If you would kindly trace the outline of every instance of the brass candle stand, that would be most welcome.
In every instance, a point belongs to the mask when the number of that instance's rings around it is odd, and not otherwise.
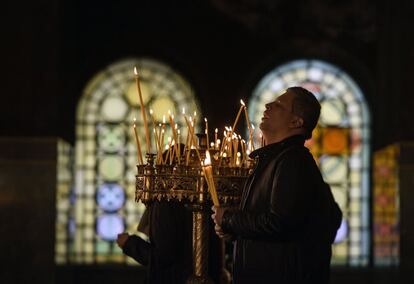
[[[186,153],[181,156],[182,160],[172,165],[164,164],[156,165],[154,162],[155,154],[146,154],[147,165],[137,165],[138,171],[136,178],[136,202],[140,201],[147,205],[153,201],[159,200],[176,201],[190,208],[193,213],[193,274],[187,281],[187,283],[213,283],[208,274],[209,232],[209,220],[211,212],[212,200],[204,177],[199,158],[194,149],[191,149],[189,155],[190,159],[185,161]],[[231,167],[230,158],[218,159],[218,151],[210,150],[210,154],[214,157],[212,161],[214,181],[221,206],[233,206],[239,204],[243,187],[249,173],[253,167],[253,160],[247,158],[242,165],[238,167]],[[219,259],[222,265],[222,270],[225,271],[224,266],[224,244],[222,241],[222,259]],[[199,148],[199,154],[203,160],[205,157],[205,148]]]

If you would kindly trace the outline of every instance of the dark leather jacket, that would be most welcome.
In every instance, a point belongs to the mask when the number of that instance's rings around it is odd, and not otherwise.
[[[250,155],[258,161],[255,170],[246,182],[239,211],[226,211],[223,216],[222,225],[222,230],[235,236],[233,279],[234,283],[316,283],[321,284],[329,282],[329,270],[331,255],[331,246],[342,218],[342,214],[334,200],[329,187],[323,180],[319,170],[312,156],[304,146],[304,138],[300,136],[292,136],[281,142],[269,145],[255,151]]]

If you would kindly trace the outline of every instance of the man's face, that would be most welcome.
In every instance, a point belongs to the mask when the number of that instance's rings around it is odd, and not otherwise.
[[[284,134],[288,132],[291,123],[295,116],[292,111],[293,107],[292,103],[293,103],[294,94],[290,91],[286,91],[285,93],[278,97],[273,102],[266,104],[266,109],[263,114],[262,121],[260,125],[260,129],[265,133],[270,134]]]

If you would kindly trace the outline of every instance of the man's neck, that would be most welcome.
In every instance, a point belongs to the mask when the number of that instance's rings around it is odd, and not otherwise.
[[[266,135],[264,132],[263,134],[266,144],[271,144],[280,142],[290,137],[297,135],[303,135],[303,133],[298,131],[294,131],[285,134],[275,135]]]

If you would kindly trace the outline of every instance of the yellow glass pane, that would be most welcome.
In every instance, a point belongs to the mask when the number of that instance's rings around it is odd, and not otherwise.
[[[345,117],[344,118],[345,112],[345,107],[343,103],[339,100],[326,100],[321,103],[321,110],[320,121],[325,125],[337,125],[343,122]]]
[[[136,83],[134,78],[134,81],[128,85],[126,93],[126,96],[129,103],[130,104],[135,107],[140,107],[140,101]],[[140,80],[140,83],[142,99],[145,106],[147,104],[151,97],[151,92],[150,85],[145,81]]]
[[[124,171],[124,165],[122,157],[109,155],[102,159],[102,160],[99,164],[99,172],[105,180],[115,180],[121,177],[121,176]]]
[[[123,121],[127,114],[129,110],[129,107],[124,100],[119,97],[115,96],[111,96],[107,98],[104,101],[100,110],[104,120],[111,122],[116,122]]]
[[[168,112],[169,110],[174,113],[172,114],[175,116],[175,120],[180,118],[182,112],[178,113],[176,113],[180,111],[178,110],[177,109],[176,111],[174,102],[169,98],[167,97],[161,97],[157,99],[151,104],[151,108],[154,112],[153,114],[156,122],[162,122],[163,118],[163,115],[166,115],[167,124],[168,122]],[[187,113],[192,110],[187,109],[186,111]]]

